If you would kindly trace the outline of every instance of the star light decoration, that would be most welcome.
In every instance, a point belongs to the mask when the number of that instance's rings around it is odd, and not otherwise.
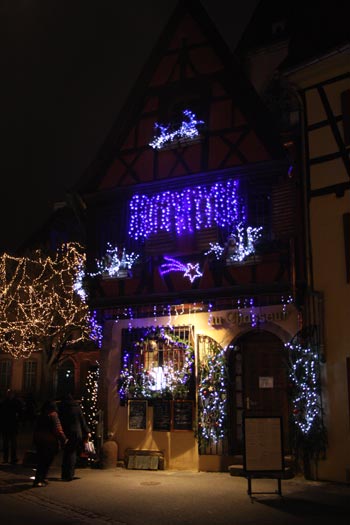
[[[182,112],[184,119],[178,129],[173,129],[172,124],[163,125],[156,122],[154,127],[160,131],[159,135],[155,136],[153,140],[148,144],[154,149],[162,149],[167,145],[175,142],[176,141],[180,142],[186,140],[191,140],[200,135],[197,126],[204,123],[203,121],[197,119],[195,113],[188,109],[187,109]]]
[[[196,278],[200,278],[203,274],[199,269],[199,263],[194,264],[190,263],[185,264],[173,258],[169,257],[163,257],[168,262],[161,265],[160,268],[160,273],[162,276],[168,273],[173,272],[182,272],[184,277],[188,278],[192,284]]]
[[[185,188],[181,191],[167,191],[150,195],[140,194],[135,194],[132,198],[129,205],[130,211],[129,236],[136,240],[140,239],[144,240],[151,236],[160,232],[167,232],[174,233],[179,236],[215,226],[228,229],[238,223],[245,224],[245,208],[242,200],[239,196],[239,180],[228,180],[210,185],[201,185]]]
[[[125,247],[121,251],[117,246],[113,246],[108,242],[105,256],[100,260],[96,260],[97,271],[88,275],[94,277],[99,275],[106,276],[111,278],[120,276],[124,277],[127,272],[131,270],[134,265],[139,257],[139,255],[134,253],[127,253]]]

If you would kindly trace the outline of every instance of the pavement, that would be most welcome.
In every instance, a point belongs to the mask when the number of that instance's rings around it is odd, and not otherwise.
[[[327,482],[307,481],[302,476],[281,481],[282,497],[277,492],[277,481],[269,479],[252,479],[252,496],[248,496],[248,481],[242,477],[231,476],[229,472],[209,472],[158,470],[133,470],[117,467],[110,469],[76,468],[77,479],[70,482],[61,482],[60,477],[61,454],[57,454],[49,473],[49,483],[47,487],[33,488],[32,484],[35,471],[32,467],[23,465],[22,461],[16,465],[0,464],[0,525],[188,525],[306,525],[315,524],[320,525],[335,521],[337,525],[350,522],[350,485]],[[19,459],[23,459],[26,451],[31,448],[32,433],[28,430],[19,436]]]
[[[334,520],[338,524],[348,523],[350,515],[350,486],[335,483],[308,481],[301,477],[282,481],[282,496],[276,493],[277,480],[257,479],[252,481],[252,497],[247,494],[247,482],[245,478],[232,476],[225,472],[221,473],[166,470],[162,471],[131,470],[119,467],[110,469],[80,468],[76,470],[77,479],[67,483],[60,480],[60,456],[50,470],[48,487],[32,488],[33,469],[22,465],[0,465],[0,511],[1,525],[118,525],[182,525],[255,525],[324,524]]]

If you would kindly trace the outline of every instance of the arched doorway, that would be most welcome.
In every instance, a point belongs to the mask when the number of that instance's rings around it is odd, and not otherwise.
[[[231,454],[242,454],[242,424],[244,415],[261,416],[282,416],[284,440],[284,449],[287,453],[289,449],[289,422],[288,377],[288,353],[282,341],[275,335],[267,331],[257,330],[245,334],[238,338],[231,347],[231,352],[229,356],[229,400],[228,407],[229,429],[229,449]]]
[[[67,359],[58,367],[57,371],[56,394],[56,398],[60,399],[69,394],[74,395],[75,387],[75,368],[74,363],[71,359]]]

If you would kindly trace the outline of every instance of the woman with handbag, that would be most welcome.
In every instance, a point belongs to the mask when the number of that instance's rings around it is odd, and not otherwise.
[[[51,401],[46,401],[43,405],[40,414],[37,419],[34,430],[33,440],[37,454],[37,465],[35,479],[33,483],[33,487],[44,487],[48,484],[47,479],[48,472],[53,460],[59,449],[59,445],[63,446],[67,443],[67,439],[63,431],[55,403]]]

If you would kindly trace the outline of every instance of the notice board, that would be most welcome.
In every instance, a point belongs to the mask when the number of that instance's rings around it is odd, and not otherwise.
[[[171,400],[155,400],[153,403],[153,431],[171,431]]]
[[[282,427],[282,418],[278,416],[274,417],[246,416],[243,421],[244,427],[244,468],[246,472],[255,472],[282,471],[284,467],[283,438]]]
[[[147,401],[141,400],[129,400],[128,405],[128,430],[145,430],[147,421],[146,417],[147,415]]]
[[[173,431],[178,430],[189,431],[193,430],[193,401],[173,401]]]

